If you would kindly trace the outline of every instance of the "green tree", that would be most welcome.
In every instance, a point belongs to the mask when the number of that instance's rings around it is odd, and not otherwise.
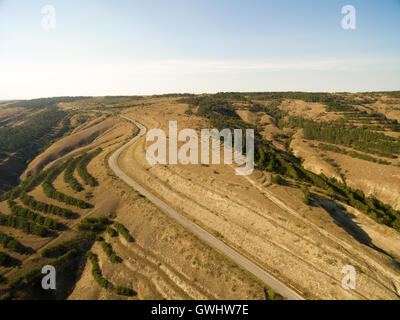
[[[276,184],[281,185],[284,183],[284,179],[280,176],[282,175],[275,175],[272,179],[272,183]]]
[[[307,205],[310,205],[311,201],[311,194],[308,187],[304,187],[303,190],[304,196],[303,203]]]

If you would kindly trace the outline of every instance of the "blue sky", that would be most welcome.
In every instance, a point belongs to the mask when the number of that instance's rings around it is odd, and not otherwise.
[[[284,0],[278,1],[256,0],[109,0],[49,0],[45,1],[27,0],[0,0],[0,99],[30,98],[66,95],[92,95],[149,94],[179,92],[260,91],[347,91],[400,90],[400,0],[366,0],[352,1],[318,0]],[[356,30],[344,30],[341,26],[342,15],[341,10],[344,5],[353,5],[356,10]],[[51,4],[56,10],[56,29],[42,30],[42,7]]]

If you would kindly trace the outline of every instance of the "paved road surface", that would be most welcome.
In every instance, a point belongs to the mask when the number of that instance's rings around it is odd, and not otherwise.
[[[254,263],[218,239],[190,220],[180,214],[161,200],[145,189],[122,171],[118,165],[118,159],[121,153],[146,133],[146,128],[139,123],[125,116],[120,116],[123,118],[135,124],[140,130],[139,134],[112,154],[109,160],[109,165],[115,174],[167,214],[193,233],[202,240],[212,247],[216,249],[256,277],[268,286],[289,300],[304,300],[301,296],[274,277],[269,274]]]

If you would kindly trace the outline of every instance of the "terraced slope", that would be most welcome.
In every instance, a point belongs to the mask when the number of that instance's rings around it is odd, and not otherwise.
[[[281,186],[265,184],[270,178],[268,173],[255,172],[249,179],[234,176],[232,168],[224,166],[186,166],[178,165],[170,166],[158,165],[150,167],[145,158],[145,139],[123,151],[119,164],[123,171],[187,217],[252,259],[279,279],[299,290],[307,298],[356,299],[397,299],[399,284],[399,270],[396,264],[400,235],[393,230],[378,224],[363,214],[345,206],[339,206],[324,197],[314,195],[314,206],[306,206],[302,201],[302,191],[294,186]],[[168,132],[168,119],[178,120],[179,128],[208,128],[203,119],[185,115],[186,105],[166,104],[133,110],[126,114],[150,128],[159,127]],[[346,291],[341,288],[342,267],[350,263],[360,270],[359,281],[363,284],[354,291]]]
[[[47,166],[50,176],[45,172],[28,180],[6,198],[12,198],[18,207],[42,217],[48,217],[64,225],[64,229],[52,231],[49,237],[42,238],[34,235],[26,235],[17,229],[0,225],[0,231],[20,239],[22,245],[28,247],[28,253],[18,253],[5,249],[15,259],[13,265],[8,267],[0,267],[0,274],[4,283],[0,285],[0,290],[2,298],[75,299],[163,299],[167,298],[188,299],[257,299],[274,298],[274,292],[265,291],[263,286],[191,235],[174,222],[168,219],[152,205],[132,191],[127,189],[125,185],[113,176],[107,165],[107,157],[119,144],[135,133],[135,128],[125,121],[115,121],[115,125],[90,145],[72,151]],[[91,236],[88,240],[70,241],[83,236],[92,230],[81,229],[86,218],[95,219],[106,215],[112,221],[119,221],[133,237],[134,242],[128,242],[118,228],[111,226],[117,232],[117,236],[112,238],[107,231],[99,231],[116,256],[123,260],[115,264],[104,250],[101,238]],[[49,294],[40,289],[39,272],[42,265],[48,263],[57,265],[57,270],[66,276],[59,276],[60,290]],[[81,191],[75,190],[64,178],[68,156],[84,158],[83,153],[91,147],[87,154],[93,153],[95,157],[89,157],[83,166],[88,174],[79,174],[76,166],[69,174],[85,188]],[[107,281],[104,287],[94,277],[92,259],[84,255],[87,249],[96,255],[101,276]],[[54,199],[50,198],[43,192],[42,184],[47,181],[57,191],[65,196]],[[94,207],[82,208],[73,205],[72,201],[62,202],[67,199],[78,199],[90,203]],[[5,200],[0,205],[0,211],[7,215],[12,214]],[[90,185],[83,180],[89,176],[98,183]],[[97,147],[102,147],[102,152],[95,151]],[[20,268],[14,268],[19,263]]]

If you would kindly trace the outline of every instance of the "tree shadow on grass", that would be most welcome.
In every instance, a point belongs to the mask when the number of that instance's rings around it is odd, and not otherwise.
[[[319,196],[319,197],[315,199],[315,203],[326,210],[334,220],[334,223],[340,227],[361,244],[365,245],[370,247],[376,251],[386,255],[391,258],[396,268],[400,269],[400,263],[390,254],[384,250],[376,246],[373,242],[369,235],[360,227],[358,223],[353,220],[355,217],[354,215],[347,212],[344,206],[337,202],[324,197]]]
[[[31,255],[35,253],[36,252],[32,247],[24,246],[21,251],[21,252],[18,253],[26,255]]]
[[[11,256],[10,257],[8,262],[3,265],[4,267],[8,268],[12,268],[21,266],[22,264],[20,260],[15,258]]]

